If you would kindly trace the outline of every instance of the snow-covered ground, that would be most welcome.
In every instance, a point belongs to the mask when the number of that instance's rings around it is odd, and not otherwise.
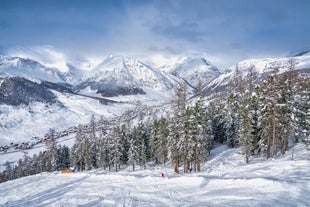
[[[113,172],[109,173],[101,170],[75,173],[74,174],[44,173],[7,182],[0,184],[0,206],[282,206],[310,206],[310,152],[301,142],[288,152],[285,156],[272,160],[263,160],[259,158],[252,159],[249,164],[244,164],[244,156],[240,154],[240,149],[229,149],[225,146],[221,146],[212,151],[212,158],[203,165],[202,173],[182,174],[174,174],[171,167],[149,167],[145,170],[139,169],[133,173],[130,166],[117,173]],[[165,172],[166,178],[161,178],[161,172]]]

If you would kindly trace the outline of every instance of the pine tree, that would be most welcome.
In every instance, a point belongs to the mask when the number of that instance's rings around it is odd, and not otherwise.
[[[236,147],[239,145],[238,132],[240,123],[240,114],[239,114],[241,102],[241,94],[235,93],[233,92],[228,98],[227,105],[225,109],[224,108],[225,114],[226,115],[223,115],[225,122],[224,120],[225,126],[225,137],[226,135],[227,142],[230,147]]]
[[[212,101],[209,106],[209,107],[212,112],[212,118],[211,125],[213,138],[215,142],[218,142],[222,144],[227,140],[226,133],[225,125],[226,125],[225,121],[225,117],[226,117],[224,108],[225,108],[224,104],[221,102],[219,102],[215,105]]]
[[[171,160],[174,164],[174,172],[178,173],[179,171],[180,158],[184,156],[183,152],[184,146],[186,142],[185,131],[184,132],[185,126],[186,102],[187,98],[186,99],[187,93],[187,88],[185,83],[184,83],[177,86],[175,92],[175,100],[172,101],[172,109],[174,117],[173,116],[173,121],[170,121],[169,128],[168,143],[170,154],[170,158]]]
[[[240,117],[240,125],[238,133],[239,139],[241,144],[243,148],[243,152],[245,155],[245,159],[247,164],[249,161],[249,157],[254,153],[254,149],[257,148],[257,145],[260,139],[260,128],[258,120],[259,119],[258,114],[258,99],[256,93],[252,93],[248,90],[243,96],[243,100],[240,109],[239,113]]]
[[[104,171],[107,167],[108,168],[110,172],[111,169],[112,159],[110,151],[111,151],[111,137],[110,133],[112,132],[108,133],[107,131],[103,130],[101,133],[99,141],[99,148],[98,153],[99,161],[100,165],[104,168]]]
[[[297,131],[297,136],[295,136],[295,142],[301,141],[300,140],[300,139],[310,144],[310,139],[309,141],[310,133],[310,81],[309,77],[305,74],[301,74],[298,76],[297,83],[295,86],[296,90],[295,102],[294,107],[295,105],[294,117],[298,128]]]
[[[150,154],[151,160],[152,160],[156,163],[154,164],[159,164],[159,154],[157,154],[158,148],[157,150],[158,145],[157,144],[159,140],[158,141],[159,137],[158,135],[159,133],[159,121],[155,118],[154,117],[150,128],[149,140],[150,148],[151,156]]]
[[[146,148],[145,143],[143,138],[139,147],[139,160],[140,166],[144,168],[145,170],[146,166],[147,159],[146,154]]]
[[[96,121],[94,115],[92,115],[91,120],[89,124],[88,138],[89,150],[89,158],[88,158],[90,161],[89,168],[91,169],[99,167],[97,165],[98,143],[98,139],[96,133]]]
[[[56,133],[54,129],[49,129],[48,133],[45,136],[45,143],[47,147],[48,161],[49,159],[48,166],[48,171],[55,171],[57,167],[56,159],[57,153]]]
[[[267,158],[274,158],[276,151],[276,145],[278,140],[276,136],[278,129],[278,113],[277,109],[278,105],[278,75],[279,67],[275,66],[270,75],[269,73],[267,80],[263,84],[260,97],[262,97],[260,101],[262,105],[261,115],[262,119],[261,121],[262,127],[262,139],[260,143],[262,151]]]
[[[167,121],[165,118],[161,117],[159,120],[155,119],[153,121],[150,128],[149,140],[151,152],[151,160],[155,162],[155,164],[165,164],[165,163],[167,159],[168,150],[167,145],[167,140],[168,132]]]
[[[86,133],[84,131],[82,125],[79,125],[78,130],[76,134],[76,139],[71,151],[71,162],[74,167],[80,171],[87,170],[91,169],[91,160],[89,152],[90,150],[90,143]]]
[[[137,152],[134,140],[132,139],[129,141],[130,145],[128,152],[128,164],[131,164],[133,168],[133,171],[135,171],[136,160]]]
[[[111,131],[111,143],[110,148],[111,160],[115,167],[115,170],[117,173],[120,169],[121,159],[122,154],[121,135],[121,131],[119,127],[113,127]]]

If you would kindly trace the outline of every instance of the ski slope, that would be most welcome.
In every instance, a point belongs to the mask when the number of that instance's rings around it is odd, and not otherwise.
[[[244,158],[240,153],[240,149],[229,149],[225,146],[221,146],[212,151],[211,159],[203,165],[202,173],[182,174],[176,174],[172,172],[172,167],[156,167],[149,165],[146,170],[138,169],[133,173],[131,165],[117,173],[100,170],[74,173],[75,174],[43,173],[0,184],[0,206],[274,206],[310,206],[310,151],[301,142],[283,157],[272,160],[262,160],[262,158],[253,158],[249,164],[244,164]],[[161,177],[161,172],[165,172],[165,178]]]

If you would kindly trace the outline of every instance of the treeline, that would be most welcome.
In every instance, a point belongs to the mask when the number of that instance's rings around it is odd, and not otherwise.
[[[253,66],[248,69],[247,74],[243,74],[236,68],[235,74],[227,92],[219,95],[206,103],[203,100],[203,88],[199,86],[194,97],[189,100],[186,84],[181,84],[176,87],[174,96],[171,102],[171,109],[168,114],[153,114],[151,119],[135,114],[137,124],[129,118],[125,121],[115,121],[111,123],[101,120],[97,121],[93,116],[87,127],[80,125],[77,130],[75,142],[71,149],[65,146],[56,145],[55,130],[50,130],[46,137],[47,151],[31,158],[27,156],[14,167],[7,163],[7,169],[0,174],[0,182],[11,179],[46,171],[52,171],[64,169],[70,166],[75,168],[79,171],[101,168],[118,172],[122,167],[131,165],[133,170],[138,166],[145,168],[147,162],[152,162],[157,165],[173,165],[175,173],[179,173],[181,165],[184,173],[188,173],[191,168],[195,172],[201,171],[201,163],[206,161],[215,142],[220,143],[226,143],[231,147],[241,147],[246,161],[249,162],[251,156],[262,156],[267,159],[285,154],[291,144],[309,138],[310,118],[309,74],[296,71],[294,61],[290,60],[287,66],[288,71],[280,74],[276,65],[266,77],[260,77]]]

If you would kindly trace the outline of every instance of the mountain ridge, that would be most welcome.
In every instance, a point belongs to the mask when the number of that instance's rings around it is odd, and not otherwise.
[[[196,83],[190,81],[199,81],[191,78],[202,76],[205,80],[204,94],[206,97],[213,94],[218,91],[227,90],[230,83],[235,72],[236,68],[245,72],[253,65],[258,68],[258,72],[267,73],[271,62],[282,62],[281,67],[287,67],[287,63],[290,58],[279,58],[252,59],[243,61],[223,72],[206,60],[201,58],[193,60],[189,59],[179,64],[184,67],[178,67],[177,63],[175,69],[180,72],[178,76],[159,70],[132,58],[118,56],[108,57],[91,70],[83,70],[67,63],[69,70],[67,74],[61,73],[44,66],[38,62],[29,60],[25,61],[26,66],[26,70],[21,70],[22,68],[16,62],[20,61],[22,62],[27,59],[11,58],[1,56],[0,61],[0,102],[0,118],[5,124],[0,125],[0,132],[3,136],[2,144],[19,136],[18,141],[24,141],[27,137],[38,136],[42,136],[47,132],[46,128],[39,129],[30,123],[43,123],[47,122],[45,118],[50,116],[49,127],[61,130],[73,126],[89,121],[91,115],[102,116],[117,116],[140,105],[145,105],[149,107],[158,106],[169,103],[174,93],[174,87],[185,79],[192,87],[188,87],[189,93],[194,94]],[[310,68],[310,57],[307,53],[295,58],[296,64],[296,69]],[[15,89],[9,90],[4,78],[9,78],[14,82]],[[17,88],[23,88],[24,83],[33,88],[27,89],[28,93]],[[37,70],[46,69],[52,73],[44,73],[44,71],[39,74],[33,73]],[[4,94],[9,92],[12,96],[8,102],[1,101],[9,98]],[[202,75],[211,68],[211,77]],[[44,94],[50,94],[51,99],[44,99]],[[123,87],[124,91],[118,91],[117,86]],[[30,130],[28,134],[24,132],[33,127],[35,130]],[[34,78],[26,79],[31,75],[32,71]],[[104,92],[112,92],[108,97]],[[10,74],[10,68],[14,72],[20,72]],[[198,70],[200,66],[204,69],[202,71]],[[30,108],[43,110],[40,112]],[[34,65],[32,69],[27,66]],[[81,83],[86,83],[82,88]],[[19,98],[23,98],[19,104]],[[47,78],[41,75],[46,74]],[[105,85],[108,79],[109,84]],[[63,120],[58,123],[56,120]],[[55,82],[47,80],[57,80]],[[95,84],[92,89],[92,84]],[[108,88],[111,86],[115,88]]]

